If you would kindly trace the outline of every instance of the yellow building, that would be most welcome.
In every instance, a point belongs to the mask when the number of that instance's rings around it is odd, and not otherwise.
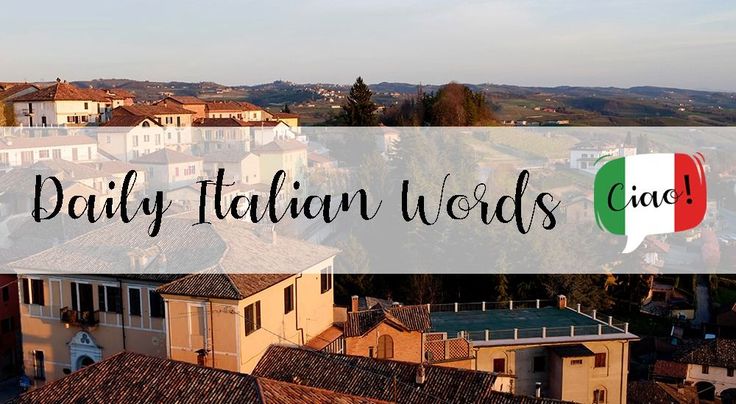
[[[508,302],[504,308],[492,308],[490,303],[468,303],[430,306],[431,328],[425,335],[425,343],[461,338],[469,341],[475,354],[472,360],[443,364],[495,372],[498,376],[494,384],[494,390],[524,395],[538,395],[568,401],[587,403],[625,403],[629,356],[629,342],[639,338],[628,331],[628,324],[615,322],[611,317],[598,315],[595,311],[587,313],[578,308],[567,308],[565,296],[560,296],[556,305],[544,307],[540,302]],[[438,359],[435,353],[426,348],[427,361],[434,362]]]
[[[303,345],[333,326],[333,259],[338,250],[268,233],[259,236],[243,228],[230,227],[227,232],[231,241],[231,250],[226,253],[217,269],[229,273],[207,274],[193,274],[158,288],[166,303],[168,337],[166,342],[169,358],[239,372],[250,372],[270,344],[278,343]],[[265,272],[261,274],[243,274],[235,271]]]
[[[301,179],[302,181],[306,176],[307,162],[307,145],[299,141],[286,139],[288,140],[275,140],[258,148],[255,152],[260,158],[260,177],[262,182],[270,183],[275,173],[279,170],[284,170],[287,176],[287,180]]]
[[[197,351],[204,348],[209,362],[226,369],[246,371],[252,368],[267,345],[272,342],[301,344],[333,325],[332,260],[338,250],[284,237],[277,237],[271,230],[258,232],[244,222],[216,222],[212,225],[191,226],[197,219],[185,214],[166,217],[157,238],[147,236],[148,220],[135,220],[127,224],[118,222],[87,233],[70,241],[7,265],[20,273],[21,321],[24,367],[27,374],[43,384],[124,350],[155,356],[197,362]],[[266,273],[280,271],[289,275],[217,274],[183,276],[178,274],[203,271],[256,272]],[[156,291],[163,285],[166,300]],[[177,294],[182,290],[190,291],[192,295]],[[55,275],[28,275],[37,273]]]

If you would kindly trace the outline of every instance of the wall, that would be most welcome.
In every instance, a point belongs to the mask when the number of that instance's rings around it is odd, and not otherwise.
[[[389,335],[393,340],[393,346],[394,356],[388,359],[418,363],[423,360],[422,347],[422,333],[417,331],[410,332],[397,329],[383,322],[362,336],[345,338],[346,350],[346,354],[369,357],[370,349],[372,346],[374,353],[373,358],[377,357],[378,340],[380,336]]]

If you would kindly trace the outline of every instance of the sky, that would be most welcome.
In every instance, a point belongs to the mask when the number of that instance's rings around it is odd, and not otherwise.
[[[711,90],[736,91],[736,3],[730,0],[718,1],[540,0],[480,1],[397,0],[207,1],[82,1],[68,2],[37,0],[31,3],[19,1],[3,3],[3,17],[0,27],[0,81],[49,81],[59,77],[70,81],[100,78],[122,78],[157,81],[212,81],[227,85],[256,84],[282,80],[304,83],[351,83],[360,74],[369,84],[385,81],[440,84],[453,80],[468,83],[490,83],[535,86],[629,86],[648,85]]]

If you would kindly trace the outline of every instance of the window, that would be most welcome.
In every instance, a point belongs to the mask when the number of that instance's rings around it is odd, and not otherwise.
[[[289,285],[288,287],[284,288],[284,314],[286,314],[294,310],[294,290],[293,285]]]
[[[128,287],[129,309],[129,314],[135,316],[141,316],[141,292],[139,288],[134,288]]]
[[[4,302],[8,302],[9,300],[9,286],[4,286],[2,289],[2,301]]]
[[[569,363],[574,366],[581,365],[583,364],[583,360],[581,359],[574,359]]]
[[[146,142],[150,142],[150,135],[143,135],[143,142],[148,143]]]
[[[533,372],[536,373],[541,372],[545,372],[546,368],[546,357],[544,356],[535,356],[533,359]]]
[[[72,159],[73,161],[77,161],[78,159],[78,150],[77,148],[73,148],[72,151]]]
[[[60,159],[61,157],[61,149],[52,149],[52,157],[55,159]]]
[[[375,347],[371,346],[369,348],[369,357],[372,358],[374,357],[374,348]]]
[[[92,285],[84,283],[71,282],[71,290],[72,308],[77,311],[86,312],[94,311],[93,302]]]
[[[154,318],[164,318],[165,314],[164,301],[160,294],[152,290],[149,290],[149,298],[150,312],[150,316]]]
[[[111,286],[99,285],[98,290],[99,310],[107,312],[112,312],[122,314],[121,293],[119,287]]]
[[[179,171],[179,167],[175,167],[175,177],[178,177],[180,173]]]
[[[33,351],[33,356],[34,376],[36,379],[45,380],[45,369],[44,356],[44,352],[39,350],[35,350],[37,351]]]
[[[321,285],[321,293],[325,293],[332,289],[332,266],[328,266],[321,271],[320,281]]]
[[[86,110],[90,109],[89,108],[88,102],[84,102],[84,109]]]
[[[705,374],[709,374],[709,366],[707,365],[702,365],[702,372],[700,373]]]
[[[261,305],[259,300],[245,307],[244,313],[245,325],[245,335],[247,336],[251,334],[257,330],[261,328]]]
[[[497,359],[493,359],[493,372],[498,373],[505,373],[505,358],[495,358]]]
[[[161,135],[162,134],[159,133],[155,134],[155,143],[156,145],[160,145],[161,143]]]
[[[139,140],[137,135],[134,135],[133,138],[133,146],[135,147],[139,145]]]
[[[605,389],[597,389],[595,390],[594,391],[594,400],[593,402],[597,404],[604,403],[606,402],[606,393]]]
[[[31,279],[23,278],[22,282],[23,292],[23,304],[29,304],[44,305],[44,300],[43,281],[39,279]]]
[[[144,127],[150,127],[150,123],[148,121],[144,121],[141,126]]]
[[[39,158],[49,158],[49,150],[40,150],[39,153]]]
[[[730,377],[734,377],[734,368],[727,368],[727,376]]]
[[[388,335],[381,335],[378,340],[378,346],[377,357],[382,359],[393,358],[393,339]]]
[[[594,367],[597,368],[601,368],[606,367],[607,355],[606,353],[596,353],[595,356],[595,362]]]
[[[111,136],[106,136],[106,143],[109,144],[111,143]]]

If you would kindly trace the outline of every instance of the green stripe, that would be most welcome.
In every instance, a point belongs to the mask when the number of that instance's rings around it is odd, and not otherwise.
[[[625,234],[625,210],[615,211],[610,209],[608,200],[611,189],[615,184],[622,184],[623,187],[616,188],[613,194],[611,201],[614,207],[623,207],[625,203],[625,158],[619,158],[608,162],[599,170],[595,178],[594,187],[594,205],[598,226],[602,229],[611,233],[621,235]]]

